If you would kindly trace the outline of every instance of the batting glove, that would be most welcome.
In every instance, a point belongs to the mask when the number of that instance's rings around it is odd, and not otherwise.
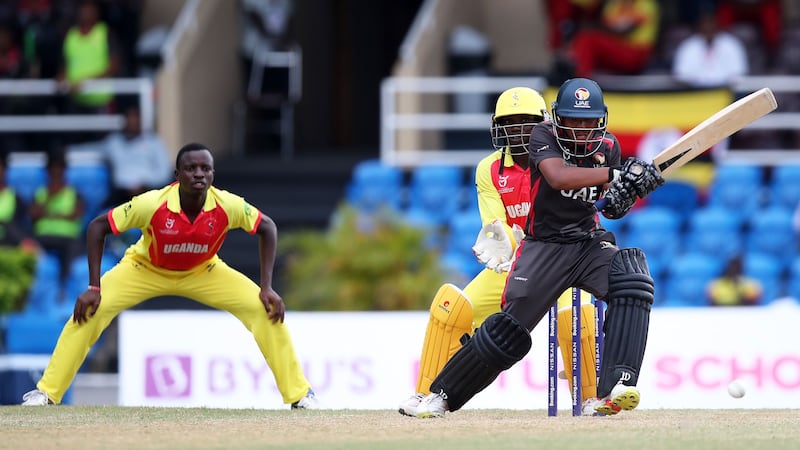
[[[607,200],[607,204],[602,211],[604,216],[610,219],[618,219],[626,215],[632,208],[636,199],[636,190],[628,183],[616,181],[612,184],[604,196]]]
[[[632,187],[639,198],[643,198],[665,182],[659,171],[655,167],[655,166],[640,159],[631,157],[627,159],[620,171],[618,180]]]

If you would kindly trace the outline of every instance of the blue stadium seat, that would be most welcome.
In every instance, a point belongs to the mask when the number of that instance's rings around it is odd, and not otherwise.
[[[11,164],[6,171],[6,181],[28,205],[30,204],[38,187],[46,185],[48,177],[47,172],[43,164],[34,165],[30,164],[19,165]]]
[[[6,323],[6,352],[11,353],[48,354],[52,352],[64,325],[66,321],[55,317],[27,312],[8,315]]]
[[[790,164],[788,165],[778,165],[773,168],[771,180],[769,186],[769,200],[771,205],[778,207],[793,209],[797,207],[800,202],[800,165],[796,164]]]
[[[35,315],[49,315],[55,308],[58,302],[60,265],[57,257],[49,253],[43,252],[38,256],[33,282],[27,296],[27,300],[25,312]]]
[[[783,296],[783,263],[777,258],[766,254],[755,252],[746,252],[743,257],[743,274],[759,281],[762,287],[762,304],[768,304]]]
[[[479,231],[482,227],[481,218],[477,211],[463,211],[454,215],[448,222],[448,236],[445,245],[446,250],[459,251],[466,250],[471,253],[471,247],[473,246]]]
[[[89,278],[88,263],[87,255],[83,254],[73,260],[70,267],[70,272],[66,284],[66,296],[72,304],[78,296],[86,290]],[[109,270],[117,264],[118,260],[114,255],[107,253],[103,255],[101,266],[101,275]]]
[[[627,222],[628,230],[625,238],[624,247],[639,247],[645,252],[651,273],[655,276],[660,277],[666,268],[669,261],[677,255],[680,250],[680,226],[681,220],[679,214],[668,208],[662,207],[648,206],[632,211]]]
[[[665,207],[675,212],[680,216],[682,221],[685,221],[697,208],[700,202],[700,196],[697,187],[690,183],[682,181],[674,181],[670,180],[647,197],[647,205],[651,207]]]
[[[480,216],[477,211],[468,210],[455,214],[448,223],[448,233],[442,256],[442,263],[446,268],[459,274],[465,280],[470,280],[481,271],[484,267],[475,257],[471,249],[482,226]]]
[[[601,213],[599,215],[601,226],[608,231],[613,232],[616,238],[618,246],[619,245],[627,248],[626,239],[629,226],[628,225],[632,213],[629,214],[619,219],[610,219],[603,217]]]
[[[434,165],[430,166],[419,166],[412,170],[409,188],[409,201],[406,213],[424,219],[434,226],[444,226],[449,218],[463,207],[465,192],[464,173],[461,167],[446,165]]]
[[[84,223],[86,224],[99,214],[110,194],[110,175],[108,167],[104,164],[103,163],[91,164],[69,165],[66,170],[65,177],[68,183],[75,187],[78,192],[85,202],[85,218]]]
[[[346,189],[346,199],[355,208],[363,212],[374,212],[383,207],[388,207],[396,211],[400,211],[403,194],[403,173],[400,168],[383,164],[378,160],[366,160],[357,164],[353,170],[352,177]]]
[[[792,262],[789,268],[787,287],[787,295],[795,299],[796,302],[800,303],[800,257],[796,257]]]
[[[745,239],[745,250],[752,252],[762,252],[776,257],[784,264],[788,266],[789,262],[797,255],[797,244],[796,233],[792,226],[793,211],[785,208],[777,207],[770,207],[766,209],[761,210],[750,218],[748,230]]]
[[[685,237],[686,243],[686,248],[720,258],[725,261],[742,250],[743,244],[743,218],[737,214],[731,214],[728,209],[718,206],[710,206],[696,210],[689,218]]]
[[[762,166],[725,164],[717,167],[715,175],[710,187],[709,205],[721,206],[730,210],[732,214],[737,214],[743,217],[747,217],[752,214],[761,206],[764,186],[763,181],[763,171]]]
[[[722,264],[720,260],[701,253],[691,252],[680,255],[669,262],[668,275],[663,306],[704,306],[709,304],[707,293],[707,287],[710,281],[722,274]]]

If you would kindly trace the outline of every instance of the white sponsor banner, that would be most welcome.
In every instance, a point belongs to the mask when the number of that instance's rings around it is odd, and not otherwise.
[[[800,350],[797,346],[800,326],[800,306],[777,303],[769,307],[653,309],[648,344],[639,384],[642,395],[640,408],[798,408],[797,396],[800,391]],[[130,406],[168,406],[285,409],[270,372],[251,335],[232,315],[216,311],[125,311],[120,318],[120,404]],[[351,312],[313,313],[288,311],[286,318],[298,357],[323,407],[337,409],[393,409],[414,390],[419,355],[428,317],[428,312]],[[527,357],[503,374],[489,387],[466,404],[467,408],[545,409],[547,404],[547,327],[545,319],[533,333],[533,348]],[[727,383],[738,377],[749,388],[743,399],[733,399],[727,393]],[[566,380],[559,380],[559,408],[566,410],[571,406]]]

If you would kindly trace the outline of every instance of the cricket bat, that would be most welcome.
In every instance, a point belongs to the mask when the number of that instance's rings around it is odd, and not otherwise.
[[[773,92],[768,88],[763,88],[742,98],[719,111],[690,130],[674,143],[655,156],[652,162],[662,176],[666,176],[695,158],[711,147],[763,116],[778,108]],[[607,203],[606,199],[602,198],[594,204],[599,212]]]

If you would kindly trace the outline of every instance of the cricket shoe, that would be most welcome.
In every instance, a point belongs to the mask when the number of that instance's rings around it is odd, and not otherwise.
[[[310,409],[308,410],[316,409],[320,409],[319,402],[317,399],[313,390],[309,389],[306,395],[299,400],[291,404],[291,409]]]
[[[46,393],[37,389],[35,389],[28,392],[23,395],[23,401],[22,405],[27,406],[39,406],[54,405],[55,403],[50,399]]]
[[[603,403],[594,408],[596,411],[606,415],[613,415],[618,413],[623,410],[633,410],[638,406],[640,399],[640,394],[638,390],[635,386],[628,386],[620,383],[614,387],[608,397],[601,399]]]
[[[589,398],[583,402],[581,410],[581,416],[603,416],[607,415],[598,411],[597,408],[605,405],[606,400],[595,397],[591,397],[593,398]]]
[[[407,416],[415,417],[417,414],[417,409],[422,400],[424,399],[425,395],[421,393],[416,393],[400,403],[398,410],[400,414]]]
[[[441,392],[439,393],[432,393],[422,399],[422,400],[418,406],[416,416],[419,418],[434,418],[443,417],[449,408],[446,399],[447,397],[445,393]]]

